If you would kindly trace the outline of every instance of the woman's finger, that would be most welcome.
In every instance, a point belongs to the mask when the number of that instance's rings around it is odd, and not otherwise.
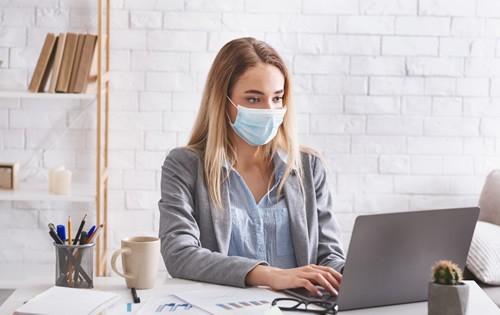
[[[320,270],[319,272],[321,272],[323,276],[327,279],[334,288],[338,291],[339,287],[340,289],[340,284],[336,278],[330,273],[328,271],[324,271]]]
[[[320,266],[311,264],[312,265],[309,265],[304,269],[308,272],[320,272],[332,285],[337,291],[340,287],[340,281],[337,280],[328,269],[329,267],[324,266]]]
[[[297,278],[296,287],[303,287],[308,290],[311,294],[318,296],[322,296],[322,294],[318,288],[310,281],[304,278]]]
[[[310,266],[316,269],[320,269],[328,272],[332,274],[338,281],[340,283],[342,279],[342,274],[339,273],[339,272],[332,268],[331,267],[319,265],[314,265],[314,264]]]
[[[337,291],[332,285],[329,281],[327,281],[323,275],[319,272],[306,272],[302,274],[302,278],[303,277],[311,281],[311,280],[315,283],[321,286],[327,290],[333,295],[337,295]]]

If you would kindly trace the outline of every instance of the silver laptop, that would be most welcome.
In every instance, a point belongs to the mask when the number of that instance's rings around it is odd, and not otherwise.
[[[479,207],[433,210],[369,215],[361,215],[356,218],[338,297],[334,298],[330,297],[330,301],[336,300],[339,310],[345,310],[422,301],[427,300],[427,289],[428,283],[431,279],[431,268],[436,261],[443,259],[451,260],[457,263],[460,267],[464,268],[476,222],[479,214]],[[319,298],[310,296],[305,289],[292,289],[284,292],[308,300]]]

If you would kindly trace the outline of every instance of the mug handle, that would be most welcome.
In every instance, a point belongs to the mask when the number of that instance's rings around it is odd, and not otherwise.
[[[120,248],[116,250],[115,251],[112,256],[111,260],[111,264],[112,270],[120,276],[125,278],[128,279],[132,279],[133,277],[131,274],[119,272],[117,268],[116,263],[118,256],[122,253],[126,255],[130,254],[130,249],[128,248]]]

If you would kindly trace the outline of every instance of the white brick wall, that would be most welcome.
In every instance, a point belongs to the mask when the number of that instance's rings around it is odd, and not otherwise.
[[[156,234],[158,227],[158,202],[162,160],[171,148],[184,144],[192,127],[206,76],[213,58],[222,45],[235,37],[252,36],[268,41],[284,56],[292,73],[298,116],[300,140],[322,152],[328,164],[329,180],[334,196],[334,209],[342,226],[342,238],[348,243],[356,214],[475,205],[486,173],[500,165],[500,4],[498,0],[294,0],[290,1],[220,0],[122,0],[112,2],[111,67],[110,194],[111,249],[116,247],[120,238],[132,233]],[[94,114],[88,112],[78,121],[74,121],[82,104],[76,102],[0,99],[0,160],[27,160],[43,143],[55,122],[62,137],[40,155],[40,164],[25,165],[25,171],[41,169],[31,177],[46,181],[46,169],[62,163],[74,170],[75,181],[93,178]],[[46,32],[95,30],[95,1],[26,0],[6,2],[0,8],[0,89],[26,89]],[[78,219],[88,209],[86,204],[61,204],[2,202],[0,213],[1,262],[51,262],[53,257],[45,230],[47,222],[63,220],[69,214]],[[28,234],[36,243],[18,242]]]

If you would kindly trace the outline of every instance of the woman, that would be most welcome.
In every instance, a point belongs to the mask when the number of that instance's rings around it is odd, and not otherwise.
[[[340,273],[345,259],[339,239],[339,229],[332,211],[332,200],[324,168],[317,155],[309,150],[299,148],[294,124],[295,116],[291,96],[290,76],[283,60],[274,49],[264,42],[251,38],[240,38],[227,43],[218,53],[209,72],[198,115],[187,147],[172,149],[162,167],[160,210],[160,226],[161,250],[167,269],[172,276],[240,287],[263,285],[276,290],[304,287],[314,294],[322,295],[316,286],[321,286],[336,295],[342,277]]]

